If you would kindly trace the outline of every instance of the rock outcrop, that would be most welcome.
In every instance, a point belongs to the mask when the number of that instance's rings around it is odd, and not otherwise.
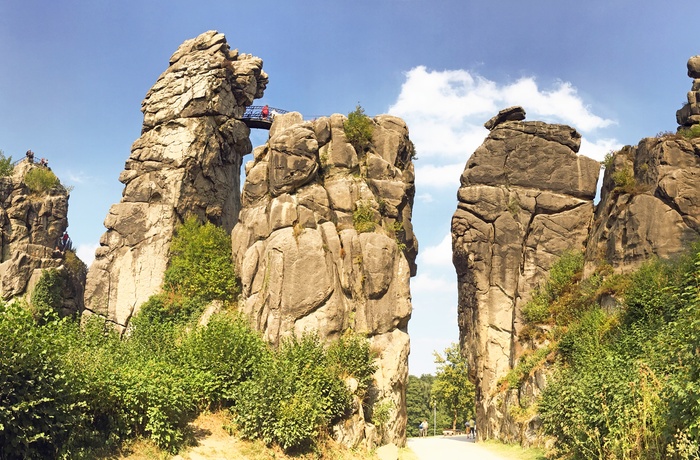
[[[556,258],[566,249],[585,249],[585,277],[604,263],[618,273],[630,273],[651,257],[671,258],[685,251],[689,243],[700,238],[700,55],[688,60],[688,75],[694,80],[687,104],[677,112],[678,134],[667,133],[643,140],[636,146],[627,146],[607,157],[600,199],[592,219],[592,201],[598,169],[596,161],[574,155],[580,138],[570,127],[516,121],[522,113],[515,108],[503,110],[486,124],[492,132],[467,163],[458,195],[459,203],[452,222],[454,261],[459,280],[459,326],[463,353],[469,358],[471,377],[476,384],[479,437],[526,443],[536,440],[538,423],[536,415],[516,421],[511,414],[532,403],[546,385],[547,372],[541,369],[534,372],[515,390],[498,389],[497,384],[518,362],[527,347],[538,347],[534,341],[521,340],[521,309]]]
[[[645,138],[636,146],[627,146],[612,156],[604,176],[600,202],[597,207],[594,221],[586,250],[586,273],[592,272],[596,264],[603,262],[610,264],[619,273],[632,272],[651,256],[671,258],[687,249],[689,243],[700,238],[700,138],[687,139],[680,135],[667,135],[656,138]]]
[[[30,293],[45,269],[56,269],[64,272],[64,259],[62,255],[54,251],[61,236],[68,226],[67,216],[69,192],[60,184],[43,191],[32,191],[25,180],[28,172],[41,167],[28,160],[22,160],[14,168],[13,175],[0,178],[0,295],[4,301]],[[69,276],[64,297],[63,314],[76,314],[82,310],[82,291],[85,280]]]
[[[404,445],[406,420],[405,391],[409,345],[407,326],[411,313],[409,278],[415,271],[417,243],[412,231],[411,216],[414,191],[413,147],[404,121],[384,114],[373,119],[372,147],[367,151],[357,151],[347,140],[343,128],[346,118],[340,114],[305,122],[297,112],[275,117],[268,142],[254,151],[254,159],[246,164],[246,181],[243,189],[241,214],[232,234],[233,254],[242,285],[241,308],[269,342],[275,344],[285,337],[309,331],[327,339],[335,338],[349,330],[369,336],[373,349],[379,352],[379,368],[372,400],[393,406],[391,421],[379,431],[386,441]],[[371,426],[363,427],[365,418],[359,403],[351,423],[336,427],[336,437],[347,445],[356,446],[372,431]]]
[[[554,262],[564,251],[584,248],[594,209],[593,203],[600,166],[597,161],[577,154],[581,136],[569,126],[521,121],[524,111],[510,108],[500,114],[516,114],[509,116],[498,116],[486,123],[491,133],[470,158],[461,177],[461,186],[458,193],[458,207],[452,219],[453,261],[457,271],[459,292],[458,317],[462,349],[469,362],[470,376],[476,385],[476,412],[480,438],[520,439],[522,427],[512,423],[507,408],[515,402],[496,394],[498,382],[516,363],[523,351],[517,337],[522,326],[521,311],[532,291],[543,279]]]
[[[240,168],[243,156],[252,150],[248,127],[239,119],[255,98],[261,98],[269,78],[262,70],[262,59],[230,49],[223,34],[210,31],[183,43],[171,57],[170,65],[147,94],[142,104],[144,119],[141,137],[132,145],[131,154],[119,179],[125,185],[121,202],[112,206],[104,223],[107,230],[101,239],[88,275],[85,296],[86,310],[105,316],[118,325],[125,326],[141,304],[160,289],[168,259],[168,251],[175,227],[191,214],[231,230],[236,222],[240,205]]]

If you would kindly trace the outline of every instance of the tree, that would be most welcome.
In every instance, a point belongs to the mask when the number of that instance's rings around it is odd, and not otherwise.
[[[462,357],[458,344],[454,343],[444,351],[444,355],[434,351],[435,362],[438,366],[436,376],[432,386],[431,393],[437,402],[452,418],[452,429],[456,429],[458,421],[473,418],[475,390],[468,377],[468,369],[466,359]]]
[[[12,174],[14,168],[11,156],[7,157],[5,156],[3,151],[0,149],[0,177],[9,176]]]

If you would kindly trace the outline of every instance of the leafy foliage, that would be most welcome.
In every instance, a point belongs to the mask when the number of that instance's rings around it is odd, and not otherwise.
[[[523,308],[522,314],[526,322],[533,324],[538,323],[560,323],[570,320],[570,315],[574,312],[568,307],[570,298],[566,296],[573,291],[580,279],[583,268],[583,253],[579,251],[570,251],[564,253],[557,262],[555,262],[550,270],[549,276],[544,285],[535,289],[531,299]],[[562,308],[561,304],[556,301],[561,298],[568,308]]]
[[[44,270],[39,280],[36,285],[31,297],[31,305],[35,318],[40,319],[47,315],[58,311],[63,303],[63,291],[66,281],[64,274],[53,268],[52,269]]]
[[[363,153],[370,148],[372,140],[374,125],[372,121],[365,113],[363,108],[358,104],[355,110],[348,114],[347,120],[344,124],[344,131],[348,141],[355,149],[358,155]]]
[[[474,386],[469,379],[466,359],[462,357],[458,344],[453,344],[444,351],[444,355],[435,352],[435,361],[437,365],[436,377],[431,390],[431,394],[435,401],[445,409],[452,417],[452,429],[456,429],[459,422],[473,417],[475,391]]]
[[[241,428],[248,438],[262,437],[289,450],[310,449],[321,433],[346,413],[350,405],[350,396],[343,380],[343,376],[357,375],[359,382],[374,370],[365,339],[345,338],[345,345],[331,344],[330,349],[342,346],[344,352],[331,354],[314,336],[287,341],[277,353],[269,348],[241,317],[227,313],[212,316],[208,325],[193,328],[172,322],[160,322],[158,317],[137,315],[127,336],[121,337],[95,316],[83,324],[49,316],[38,324],[27,309],[15,304],[0,307],[0,332],[4,338],[0,343],[0,459],[94,458],[100,452],[106,455],[125,440],[140,436],[149,438],[162,448],[174,452],[188,439],[188,424],[201,410],[230,407],[240,418]]]
[[[239,291],[235,278],[235,274],[231,254],[231,247],[229,235],[222,229],[208,222],[202,225],[195,217],[189,217],[177,230],[170,247],[171,259],[164,278],[164,285],[167,291],[179,294],[185,297],[196,297],[205,302],[213,300],[231,301],[237,298]]]
[[[12,175],[14,168],[11,156],[6,157],[1,149],[0,151],[0,177],[4,177]]]
[[[58,178],[52,171],[47,168],[39,167],[34,167],[27,172],[24,177],[24,182],[32,193],[38,194],[42,194],[47,192],[51,189],[60,185],[60,182]]]
[[[375,211],[372,207],[369,202],[359,202],[353,212],[353,225],[357,232],[361,233],[374,231],[377,225],[377,218],[375,214]]]
[[[685,129],[681,129],[679,132],[680,135],[687,139],[693,139],[699,137],[700,137],[700,125],[696,124],[690,127]]]
[[[618,297],[624,296],[624,303],[619,311],[608,312],[592,307],[568,327],[557,345],[561,358],[556,375],[551,379],[539,405],[546,433],[556,437],[557,455],[572,459],[604,458],[609,459],[679,459],[696,458],[700,448],[700,363],[697,356],[700,346],[700,245],[694,245],[688,255],[671,263],[651,260],[634,274]]]

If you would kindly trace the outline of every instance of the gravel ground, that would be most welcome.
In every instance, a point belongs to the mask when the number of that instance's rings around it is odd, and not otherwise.
[[[409,438],[407,444],[420,460],[459,460],[463,459],[476,460],[508,460],[503,457],[497,455],[481,447],[472,440],[463,435],[458,436],[441,436],[422,438]]]

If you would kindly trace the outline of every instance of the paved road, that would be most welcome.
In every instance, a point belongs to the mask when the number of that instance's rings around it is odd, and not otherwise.
[[[473,439],[468,439],[467,436],[462,435],[460,436],[441,436],[422,438],[409,438],[407,442],[409,446],[420,460],[460,460],[464,459],[473,460],[508,460],[491,452],[474,443]]]

